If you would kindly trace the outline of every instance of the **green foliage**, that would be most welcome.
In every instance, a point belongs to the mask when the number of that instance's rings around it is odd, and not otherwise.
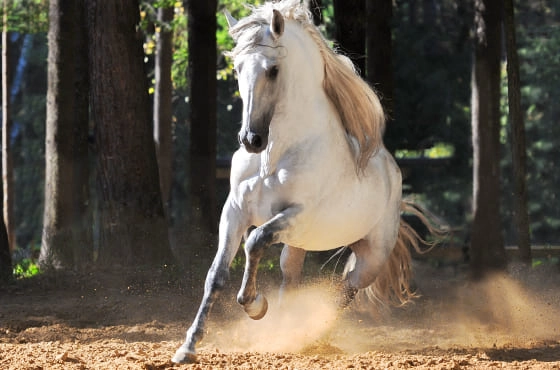
[[[434,159],[449,158],[453,157],[455,150],[452,144],[443,142],[439,142],[428,148],[419,150],[401,149],[397,149],[395,152],[395,158],[427,158]]]
[[[25,258],[16,264],[13,269],[13,274],[16,279],[29,278],[37,275],[41,273],[39,266],[33,260],[29,258]]]
[[[8,0],[8,30],[11,32],[17,32],[29,34],[47,32],[48,28],[48,10],[49,4],[48,0]],[[0,19],[3,19],[3,14],[4,10],[1,4],[0,6]]]
[[[550,265],[558,265],[560,262],[560,258],[558,257],[548,256],[550,257],[544,258],[533,258],[532,263],[533,270],[534,269]]]

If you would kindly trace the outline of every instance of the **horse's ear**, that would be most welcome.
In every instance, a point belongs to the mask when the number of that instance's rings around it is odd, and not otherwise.
[[[284,30],[284,19],[280,12],[278,10],[274,9],[273,10],[272,19],[270,23],[270,28],[271,32],[275,39],[278,39],[282,34]]]
[[[227,9],[224,9],[224,14],[226,18],[229,28],[230,28],[234,27],[237,23],[238,22],[231,14]]]

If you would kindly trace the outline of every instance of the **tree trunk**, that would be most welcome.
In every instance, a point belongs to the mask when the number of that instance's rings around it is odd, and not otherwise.
[[[346,1],[348,0],[333,0],[334,12],[334,19],[336,27],[335,39],[338,45],[345,55],[350,58],[358,70],[361,76],[365,78],[366,68],[366,45],[365,28],[366,0]]]
[[[10,250],[9,249],[8,238],[4,221],[3,217],[0,217],[0,272],[0,283],[8,281],[12,279],[13,275],[13,270]]]
[[[11,150],[11,131],[12,124],[11,120],[10,93],[10,86],[12,78],[9,35],[8,24],[8,5],[9,1],[4,0],[3,5],[2,53],[2,149],[2,176],[3,196],[2,200],[3,204],[3,216],[8,238],[9,250],[13,251],[16,247],[13,205],[13,162]]]
[[[191,223],[195,229],[191,231],[198,241],[205,242],[210,235],[217,233],[217,223],[218,217],[216,187],[216,138],[217,116],[216,112],[217,104],[216,63],[217,59],[216,50],[216,18],[217,0],[212,0],[206,1],[187,1],[188,17],[188,29],[189,59],[188,70],[190,86],[190,162],[189,190],[190,198]],[[195,249],[209,250],[206,246],[197,245]]]
[[[500,55],[502,2],[498,0],[475,0],[475,54],[472,77],[472,120],[474,161],[473,162],[473,221],[471,235],[471,268],[475,278],[481,277],[487,272],[493,270],[500,270],[506,268],[506,261],[500,214],[500,143],[499,139],[500,123]]]
[[[172,258],[160,192],[157,163],[151,125],[152,118],[148,93],[148,86],[143,63],[142,37],[137,30],[139,19],[139,9],[137,0],[89,0],[88,5],[88,19],[91,93],[91,111],[95,126],[95,138],[98,152],[97,165],[97,179],[99,210],[99,242],[98,261],[104,265],[124,264],[129,265],[157,265],[170,262]]]
[[[366,77],[371,86],[374,87],[379,94],[386,114],[390,116],[393,112],[394,104],[393,98],[394,94],[391,23],[393,2],[391,0],[371,0],[366,2],[367,25],[366,28],[366,50],[367,56]]]
[[[515,30],[513,0],[504,0],[504,13],[505,15],[504,26],[506,37],[508,93],[509,116],[511,127],[511,140],[512,160],[514,183],[514,216],[517,232],[517,242],[521,260],[530,265],[532,261],[530,241],[528,206],[528,199],[526,177],[526,151],[525,128],[521,103],[519,67]]]
[[[160,186],[165,213],[169,221],[169,206],[172,177],[172,89],[171,73],[173,46],[173,35],[170,23],[173,19],[174,11],[173,7],[158,8],[158,22],[160,25],[160,31],[156,35],[155,74],[154,111],[154,137],[159,173]]]
[[[307,6],[312,16],[313,22],[315,26],[319,26],[322,22],[322,0],[307,0]]]
[[[46,140],[45,198],[41,252],[39,261],[43,268],[71,268],[92,260],[91,224],[88,206],[88,137],[87,60],[86,31],[84,27],[85,15],[82,2],[71,0],[51,0],[49,4],[49,38]]]

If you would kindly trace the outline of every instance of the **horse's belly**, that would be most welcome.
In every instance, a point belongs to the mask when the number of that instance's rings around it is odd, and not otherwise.
[[[286,243],[310,251],[319,251],[328,250],[348,245],[367,236],[378,222],[384,212],[395,212],[388,209],[386,200],[380,203],[367,197],[361,197],[356,201],[350,201],[345,204],[334,201],[321,207],[315,211],[303,212],[297,223],[288,237]]]

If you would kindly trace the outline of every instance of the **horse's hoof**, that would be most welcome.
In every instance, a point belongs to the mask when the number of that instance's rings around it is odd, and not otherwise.
[[[261,294],[257,294],[255,301],[245,307],[245,310],[249,317],[254,320],[259,320],[263,318],[266,314],[268,309],[268,303],[266,298]]]
[[[184,345],[183,344],[176,352],[171,361],[178,364],[180,363],[187,364],[191,363],[195,363],[197,362],[197,358],[196,353],[184,347]]]

